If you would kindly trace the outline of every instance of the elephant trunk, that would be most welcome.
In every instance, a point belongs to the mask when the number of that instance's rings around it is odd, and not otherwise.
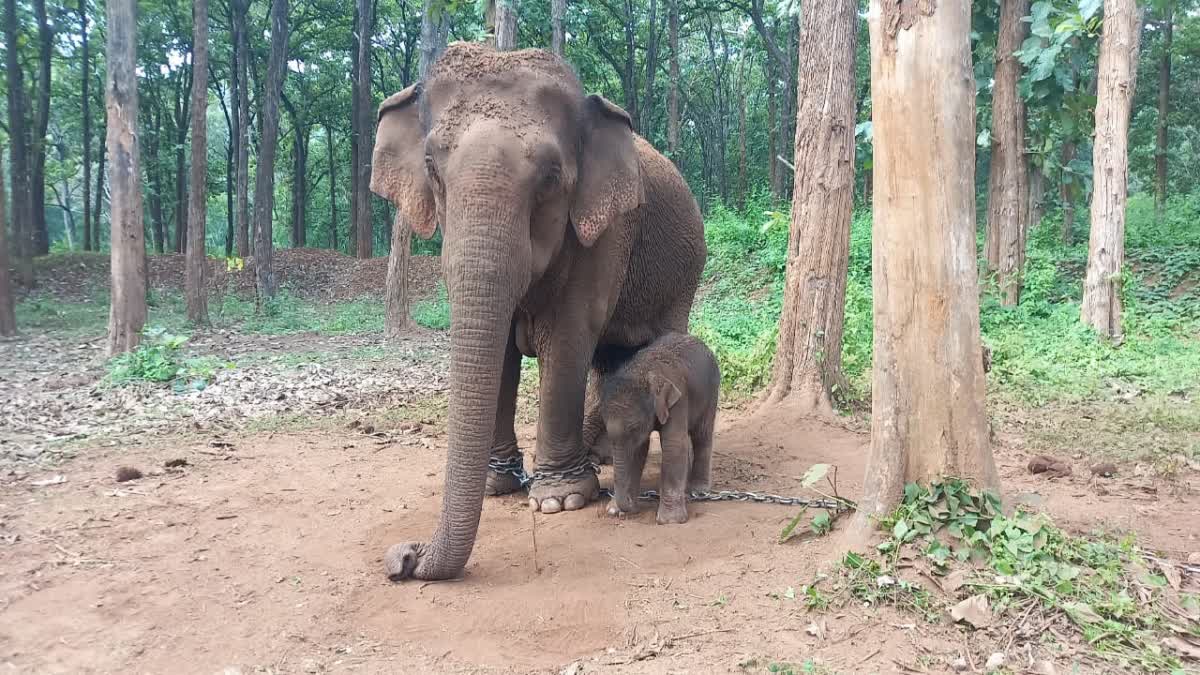
[[[445,245],[444,268],[451,305],[451,349],[448,441],[443,508],[440,521],[428,548],[422,553],[415,576],[424,579],[450,579],[461,573],[473,550],[481,514],[489,454],[496,414],[502,368],[512,318],[518,297],[527,283],[528,268],[521,257],[528,240],[515,232],[514,219],[507,222],[469,223],[455,222]],[[492,207],[491,220],[497,215]]]

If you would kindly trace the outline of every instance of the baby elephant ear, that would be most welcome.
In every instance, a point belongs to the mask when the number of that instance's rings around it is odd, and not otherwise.
[[[655,402],[656,416],[660,425],[668,422],[670,409],[678,402],[682,395],[681,391],[670,379],[651,373],[649,379]]]

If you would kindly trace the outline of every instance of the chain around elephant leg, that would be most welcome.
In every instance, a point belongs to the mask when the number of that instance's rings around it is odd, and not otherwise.
[[[564,510],[571,511],[581,509],[599,496],[598,466],[585,455],[578,464],[562,471],[538,470],[530,477],[529,502],[531,509],[547,514],[557,513]]]
[[[527,482],[523,461],[523,455],[516,441],[512,441],[493,448],[490,452],[489,465],[485,488],[485,495],[492,496],[505,495],[522,490]]]

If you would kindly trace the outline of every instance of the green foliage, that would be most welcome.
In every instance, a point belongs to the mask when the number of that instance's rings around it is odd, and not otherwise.
[[[1200,627],[1194,622],[1184,628],[1171,618],[1173,609],[1196,601],[1173,590],[1156,562],[1129,541],[1071,537],[1043,517],[1019,511],[1005,516],[996,495],[977,491],[961,480],[949,479],[927,486],[907,485],[901,506],[878,522],[887,536],[872,554],[848,553],[843,560],[839,591],[861,602],[894,604],[911,610],[934,622],[963,595],[986,597],[992,613],[1002,616],[1040,610],[1040,614],[1063,617],[1101,657],[1148,672],[1167,672],[1182,667],[1178,658],[1159,643],[1176,630],[1200,638]],[[906,581],[902,577],[915,557],[936,579],[957,576],[947,597],[939,598],[919,580]]]
[[[436,295],[432,298],[420,301],[414,304],[411,309],[411,316],[418,325],[435,330],[447,330],[450,326],[450,308],[447,291],[444,283],[439,283]]]
[[[171,382],[177,390],[203,389],[220,368],[230,368],[234,365],[211,358],[197,358],[185,359],[181,357],[181,348],[187,343],[188,337],[170,333],[161,326],[144,330],[142,341],[136,349],[114,357],[107,365],[108,371],[105,382],[110,385],[118,386],[138,382],[161,383]]]

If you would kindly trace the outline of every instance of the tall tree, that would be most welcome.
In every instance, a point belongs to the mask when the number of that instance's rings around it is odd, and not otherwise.
[[[338,229],[337,202],[336,198],[337,192],[337,184],[335,154],[335,143],[333,130],[331,122],[326,122],[325,126],[327,149],[327,160],[329,167],[329,187],[330,191],[329,200],[330,210],[329,233],[329,249],[338,250]]]
[[[492,0],[495,2],[494,17],[495,45],[498,50],[509,51],[515,49],[517,40],[518,0]]]
[[[1165,210],[1167,197],[1168,157],[1168,140],[1170,101],[1170,95],[1175,2],[1171,0],[1164,0],[1160,24],[1162,32],[1162,42],[1159,66],[1158,115],[1156,130],[1155,171],[1155,197],[1156,215],[1161,218]]]
[[[106,64],[107,153],[110,157],[111,299],[107,347],[110,356],[130,351],[138,345],[147,314],[146,295],[146,262],[143,225],[143,203],[138,142],[138,105],[136,49],[137,45],[137,0],[107,0],[107,45]]]
[[[13,248],[16,259],[17,279],[28,288],[34,284],[34,278],[31,259],[34,252],[32,244],[33,229],[30,223],[32,216],[29,157],[29,139],[25,107],[26,103],[22,67],[17,49],[11,47],[19,44],[18,37],[19,20],[15,0],[5,0],[4,35],[6,44],[10,46],[6,51],[6,68],[8,115],[8,132],[10,140],[10,173],[12,177],[12,188]]]
[[[14,335],[16,331],[13,294],[10,273],[8,244],[6,240],[7,236],[7,228],[5,186],[3,163],[0,161],[0,336],[5,337]],[[0,146],[0,153],[4,150]]]
[[[188,242],[187,232],[188,216],[188,179],[185,171],[187,134],[190,126],[191,96],[192,85],[195,79],[195,71],[186,61],[174,76],[172,125],[175,135],[174,143],[175,173],[175,230],[174,249],[176,253],[184,253]]]
[[[798,106],[794,151],[797,188],[793,194],[784,297],[773,375],[766,399],[769,404],[789,403],[804,413],[833,414],[832,396],[836,387],[844,386],[841,357],[855,165],[855,61],[858,27],[857,0],[805,0],[801,7],[797,88]]]
[[[971,58],[971,8],[969,3],[900,3],[872,0],[868,18],[871,39],[874,182],[873,222],[874,348],[871,449],[855,535],[864,533],[870,517],[886,512],[901,500],[904,485],[949,475],[975,480],[982,488],[998,488],[998,476],[987,438],[976,269],[974,181],[975,153],[975,81]]]
[[[101,212],[105,194],[106,163],[108,154],[106,147],[102,147],[98,159],[98,169],[96,175],[96,186],[92,217],[93,225],[93,250],[100,251],[100,234]],[[104,125],[107,130],[108,121],[107,104],[104,108]],[[110,247],[113,240],[112,233],[112,215],[109,219],[110,239]],[[110,200],[110,211],[112,205]]]
[[[259,303],[274,297],[276,290],[272,260],[273,246],[274,172],[279,131],[280,115],[279,110],[286,69],[288,41],[288,0],[272,0],[270,15],[271,28],[270,51],[261,114],[263,122],[259,143],[258,162],[254,202],[256,291]]]
[[[191,151],[188,241],[186,251],[185,291],[188,319],[193,325],[204,326],[209,324],[205,278],[207,259],[205,243],[207,212],[207,187],[206,182],[208,163],[207,152],[208,66],[208,0],[193,0],[194,27],[192,56],[193,72],[191,99]]]
[[[32,239],[35,255],[46,255],[49,251],[49,238],[46,217],[46,164],[47,150],[46,143],[50,114],[53,44],[54,34],[49,21],[45,0],[33,0],[33,6],[38,35],[38,57],[36,105],[30,142],[31,173],[30,192]]]
[[[1094,185],[1091,206],[1091,232],[1081,314],[1082,321],[1104,335],[1111,337],[1122,336],[1121,275],[1123,266],[1128,174],[1128,135],[1132,102],[1136,81],[1140,37],[1141,13],[1133,0],[1105,0],[1103,30],[1100,44],[1093,158]]]
[[[358,0],[358,23],[356,27],[358,55],[356,65],[357,130],[356,141],[358,149],[355,169],[357,176],[354,187],[357,231],[356,256],[363,259],[372,257],[373,239],[369,185],[370,181],[372,148],[374,139],[371,88],[371,61],[372,19],[374,15],[372,8],[372,0]]]
[[[995,58],[988,207],[986,230],[986,258],[988,271],[995,273],[1001,293],[1001,303],[1007,306],[1014,306],[1019,302],[1025,258],[1028,199],[1027,165],[1025,157],[1025,106],[1017,90],[1021,67],[1016,54],[1023,42],[1030,0],[1001,0],[1000,19]]]
[[[563,57],[565,53],[565,33],[564,26],[567,7],[567,0],[551,0],[551,19],[552,29],[551,50],[556,54]]]
[[[250,111],[248,87],[249,57],[247,19],[250,0],[231,0],[234,49],[233,83],[237,122],[236,167],[236,223],[238,256],[244,258],[250,256],[249,158],[250,136]]]
[[[423,0],[421,31],[419,43],[420,47],[419,62],[419,77],[424,79],[429,67],[434,63],[444,50],[448,41],[449,25],[449,18],[445,3],[432,0]]]
[[[668,109],[668,155],[678,165],[680,161],[680,144],[679,89],[680,85],[679,38],[679,0],[668,0],[668,11],[669,71],[670,79]]]
[[[92,137],[90,107],[90,56],[87,5],[87,0],[78,0],[78,10],[80,25],[81,49],[81,95],[83,174],[83,243],[83,250],[88,251],[93,249],[92,222],[90,209],[91,197],[91,187]]]

